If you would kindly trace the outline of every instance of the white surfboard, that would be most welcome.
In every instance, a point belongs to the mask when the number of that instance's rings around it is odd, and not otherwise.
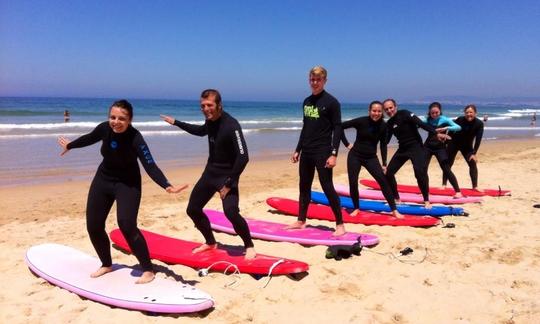
[[[160,313],[178,313],[195,312],[212,307],[214,303],[210,295],[192,286],[171,280],[156,277],[152,282],[145,284],[134,284],[142,272],[124,265],[113,264],[114,271],[97,278],[91,278],[90,274],[101,266],[101,262],[96,258],[70,247],[58,244],[47,243],[31,247],[26,253],[26,262],[28,266],[34,273],[53,284],[86,298],[102,303],[123,308]]]

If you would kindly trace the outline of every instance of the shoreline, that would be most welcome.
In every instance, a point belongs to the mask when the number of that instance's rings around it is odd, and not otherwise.
[[[24,262],[24,253],[31,245],[52,242],[71,246],[91,255],[95,254],[85,229],[86,194],[91,180],[73,180],[62,183],[1,187],[0,247],[5,253],[0,265],[5,278],[0,284],[1,322],[85,322],[89,321],[171,323],[179,318],[193,321],[204,319],[217,323],[264,323],[289,321],[291,314],[305,322],[386,322],[431,323],[435,322],[516,323],[537,322],[540,317],[540,275],[537,270],[540,265],[540,209],[532,208],[540,196],[540,139],[503,142],[497,141],[482,143],[479,153],[480,186],[488,187],[501,186],[512,191],[512,197],[487,197],[482,204],[464,205],[470,217],[443,217],[444,223],[453,222],[457,227],[411,228],[346,224],[347,231],[379,235],[380,243],[376,246],[362,251],[361,255],[337,262],[324,257],[326,246],[305,247],[297,244],[253,240],[258,253],[297,259],[310,264],[309,275],[299,281],[283,276],[273,277],[265,289],[261,280],[242,274],[232,287],[224,287],[236,278],[218,273],[202,278],[191,268],[154,261],[159,277],[189,282],[212,295],[216,302],[215,308],[207,312],[176,316],[161,315],[149,316],[141,312],[114,308],[87,300],[49,284],[31,274]],[[138,222],[140,228],[183,239],[200,242],[202,238],[185,212],[191,189],[205,167],[201,165],[189,167],[161,167],[174,184],[189,183],[191,187],[177,195],[169,195],[144,174],[143,179],[143,194]],[[290,163],[287,155],[268,160],[251,159],[240,180],[240,208],[243,216],[291,224],[295,218],[272,213],[264,201],[269,197],[276,196],[298,199],[298,165]],[[335,183],[346,183],[346,151],[341,149],[334,175]],[[462,157],[458,156],[454,170],[462,187],[469,187],[468,171]],[[136,258],[112,248],[113,262],[135,266]],[[396,176],[401,183],[415,183],[411,165],[407,162]],[[216,239],[222,244],[241,245],[240,237],[216,232]],[[438,166],[432,159],[430,170],[430,185],[436,185],[442,176]],[[107,220],[107,231],[117,228],[114,206]],[[415,251],[406,257],[390,258],[407,246]],[[215,196],[206,207],[221,210],[221,201]],[[334,223],[310,220],[308,224],[334,228]],[[320,188],[316,177],[312,187]],[[361,178],[369,177],[363,168]]]

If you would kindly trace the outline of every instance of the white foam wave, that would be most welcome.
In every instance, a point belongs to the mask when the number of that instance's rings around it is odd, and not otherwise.
[[[27,129],[42,129],[46,130],[57,129],[62,129],[85,128],[91,128],[95,127],[100,123],[96,122],[75,122],[71,123],[54,123],[32,124],[0,124],[0,130],[4,130]]]
[[[502,114],[502,116],[496,116],[490,117],[489,116],[488,121],[497,120],[509,120],[513,118],[514,117],[521,117],[519,116],[512,116],[509,114]]]
[[[507,110],[511,113],[514,113],[527,115],[531,115],[534,113],[540,113],[540,109],[530,108],[526,108],[528,109],[511,109]]]

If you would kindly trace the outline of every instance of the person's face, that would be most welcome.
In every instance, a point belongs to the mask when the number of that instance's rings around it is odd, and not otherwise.
[[[369,110],[369,116],[373,121],[377,121],[381,119],[383,116],[383,109],[382,105],[378,104],[372,104]]]
[[[310,74],[309,79],[310,86],[312,90],[312,93],[316,95],[317,94],[321,93],[324,89],[325,84],[326,82],[326,78],[320,75],[318,75]]]
[[[114,133],[121,133],[125,132],[131,123],[131,119],[129,115],[127,110],[116,106],[112,106],[110,110],[109,115],[109,124]]]
[[[473,108],[469,108],[465,110],[464,115],[465,119],[470,122],[476,118],[477,114],[474,110]]]
[[[221,115],[221,111],[222,111],[221,107],[216,104],[215,99],[215,95],[210,95],[206,98],[201,98],[200,100],[200,104],[201,110],[206,119],[209,120],[214,121],[218,119]]]
[[[395,115],[397,111],[397,106],[391,101],[387,101],[383,103],[383,108],[388,117],[391,117]]]
[[[440,109],[437,107],[432,107],[429,112],[430,117],[433,119],[437,119],[441,114]]]

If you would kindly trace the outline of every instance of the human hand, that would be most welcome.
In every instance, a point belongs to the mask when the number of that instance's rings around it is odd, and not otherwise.
[[[228,186],[224,186],[219,190],[220,198],[223,200],[231,189],[232,188],[226,187]]]
[[[57,141],[59,145],[63,148],[63,150],[60,154],[60,156],[62,156],[70,150],[67,147],[67,146],[71,141],[62,136],[59,136]]]
[[[160,118],[166,122],[172,125],[174,125],[175,121],[175,118],[174,118],[170,116],[164,115],[160,115]]]
[[[184,185],[176,186],[170,186],[165,189],[168,193],[178,193],[182,191],[188,187],[188,184],[182,184]]]
[[[325,168],[331,168],[335,167],[337,158],[333,155],[331,155],[327,160],[325,166]]]
[[[297,163],[299,159],[299,152],[294,152],[292,156],[291,157],[291,162],[293,163]]]

